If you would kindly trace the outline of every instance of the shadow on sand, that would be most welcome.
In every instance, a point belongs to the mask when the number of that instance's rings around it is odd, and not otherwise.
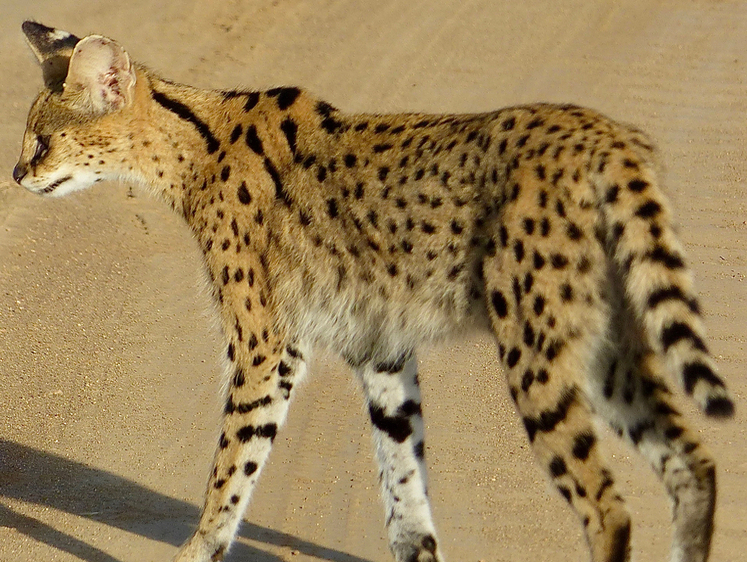
[[[190,535],[199,518],[199,510],[196,506],[169,497],[116,475],[16,443],[0,439],[0,524],[59,550],[69,553],[87,562],[120,562],[109,554],[72,536],[53,528],[38,520],[15,512],[2,503],[2,499],[11,498],[63,511],[152,539],[177,546]],[[288,547],[317,558],[334,562],[371,562],[365,559],[312,543],[284,533],[244,521],[239,536],[264,544]],[[280,558],[263,550],[238,542],[232,549],[227,560],[253,562],[281,562]]]

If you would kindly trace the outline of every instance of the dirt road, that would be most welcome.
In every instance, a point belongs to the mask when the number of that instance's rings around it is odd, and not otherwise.
[[[138,59],[172,79],[207,87],[303,85],[343,109],[357,111],[479,111],[531,101],[575,102],[647,129],[657,140],[666,169],[666,183],[697,280],[715,355],[739,403],[736,421],[718,425],[690,412],[719,462],[720,493],[713,561],[744,561],[747,544],[747,451],[745,444],[747,261],[747,2],[701,0],[645,0],[526,2],[475,0],[271,0],[80,2],[65,0],[2,1],[0,45],[0,393],[0,561],[154,562],[168,560],[196,523],[217,432],[220,404],[218,369],[221,346],[196,243],[171,211],[130,186],[107,184],[63,200],[42,200],[9,183],[30,102],[42,83],[40,73],[22,39],[20,23],[29,17],[83,35],[94,32],[116,38]],[[443,547],[451,562],[498,562],[575,561],[587,559],[580,526],[535,464],[507,394],[491,340],[484,337],[421,352],[432,498]],[[229,561],[390,562],[366,422],[359,390],[345,367],[333,357],[318,355],[310,379],[299,392]],[[612,439],[605,445],[635,521],[633,534],[638,561],[665,560],[669,540],[669,510],[663,491],[642,460]]]

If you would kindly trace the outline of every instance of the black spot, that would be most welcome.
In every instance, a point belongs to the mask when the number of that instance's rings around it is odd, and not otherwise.
[[[724,385],[722,380],[706,365],[700,362],[693,362],[685,365],[683,369],[683,380],[686,393],[690,395],[692,394],[695,386],[699,381],[705,381],[714,386],[719,387],[723,387]]]
[[[526,125],[527,130],[528,129],[533,129],[541,126],[544,125],[544,121],[540,118],[535,118]]]
[[[530,218],[525,218],[523,221],[523,228],[527,235],[529,235],[533,234],[534,230],[535,224],[534,220]]]
[[[330,134],[334,134],[342,128],[343,124],[339,121],[331,117],[325,117],[321,123],[321,127]]]
[[[276,197],[284,202],[289,208],[292,204],[292,200],[285,190],[275,166],[269,158],[264,158],[264,166],[274,183],[276,191]]]
[[[664,434],[666,438],[670,440],[674,440],[680,437],[684,431],[682,427],[676,426],[671,426],[665,430]]]
[[[408,240],[404,240],[401,242],[401,246],[404,252],[409,253],[411,253],[413,249],[413,245]]]
[[[560,456],[555,456],[551,461],[549,467],[552,476],[556,478],[566,474],[567,472],[567,467],[565,462]]]
[[[533,264],[534,268],[538,270],[543,268],[545,264],[546,263],[544,258],[540,253],[535,251],[533,254]]]
[[[607,190],[605,197],[605,201],[609,204],[614,203],[618,200],[619,186],[615,184]]]
[[[372,210],[367,213],[367,218],[370,223],[374,228],[378,228],[378,216],[376,212]]]
[[[662,209],[660,204],[652,200],[649,200],[638,208],[635,213],[637,217],[644,218],[652,218],[659,214]]]
[[[520,240],[516,240],[514,244],[514,252],[517,263],[521,263],[525,255],[525,252],[523,242]]]
[[[330,218],[336,218],[338,215],[338,207],[336,199],[331,198],[327,200],[327,211]]]
[[[294,120],[287,118],[281,123],[280,127],[286,138],[290,150],[292,154],[295,154],[297,149],[296,142],[298,127]]]
[[[545,304],[545,300],[543,296],[537,295],[535,298],[533,308],[534,311],[537,316],[540,316],[544,310]]]
[[[369,409],[370,418],[374,426],[381,431],[387,434],[390,438],[399,443],[402,443],[412,434],[413,430],[408,418],[404,416],[388,416],[384,413],[384,409],[371,403]]]
[[[566,231],[568,238],[574,241],[578,241],[582,238],[583,234],[581,230],[578,225],[573,222],[569,222],[567,226]]]
[[[512,282],[512,288],[515,300],[518,306],[521,302],[522,293],[521,288],[519,281],[517,277],[513,277]]]
[[[505,318],[508,312],[507,301],[502,293],[498,291],[493,291],[491,299],[492,303],[497,315],[501,318]]]
[[[521,386],[523,391],[526,392],[528,391],[534,381],[534,374],[532,370],[527,369],[524,374],[522,378],[522,384]]]
[[[251,110],[258,104],[260,97],[259,92],[251,92],[247,94],[247,99],[244,106],[244,111],[247,112]]]
[[[435,226],[425,221],[424,220],[421,224],[421,229],[424,233],[428,234],[432,234],[436,232],[436,230],[437,230]]]
[[[566,283],[561,285],[560,290],[560,295],[561,299],[565,302],[570,302],[573,298],[573,292],[572,287]]]
[[[258,468],[258,465],[254,462],[250,461],[245,464],[244,468],[244,472],[246,476],[249,476],[256,472]]]
[[[647,301],[647,306],[652,309],[665,302],[674,300],[683,302],[692,312],[697,313],[700,311],[696,300],[685,295],[680,287],[673,285],[668,287],[656,290],[649,297]]]
[[[409,399],[399,406],[397,410],[397,414],[401,416],[405,416],[409,417],[417,415],[422,417],[422,405],[414,400]]]
[[[227,165],[222,168],[221,175],[221,180],[224,182],[228,180],[230,176],[230,166]]]
[[[658,244],[652,250],[643,256],[651,261],[655,261],[660,263],[669,269],[677,269],[684,268],[684,263],[683,259],[675,254],[671,253]]]
[[[283,377],[287,376],[292,373],[292,368],[286,363],[282,361],[281,361],[278,366],[278,372],[279,376]]]
[[[277,433],[277,426],[274,422],[259,426],[247,425],[238,430],[236,435],[240,442],[244,443],[249,441],[256,437],[257,438],[274,440]]]
[[[540,223],[540,229],[541,235],[546,238],[549,234],[550,230],[550,223],[548,218],[547,217],[543,217]]]
[[[523,420],[528,433],[530,442],[533,442],[537,432],[541,432],[545,433],[553,431],[559,422],[564,421],[572,404],[576,401],[577,389],[571,388],[565,394],[554,410],[549,410],[543,411],[537,418],[525,417]]]
[[[319,182],[323,182],[326,178],[327,173],[327,169],[323,166],[320,165],[317,171],[317,179]]]
[[[734,411],[734,404],[729,398],[721,396],[723,397],[710,398],[707,402],[705,409],[705,414],[712,417],[725,418],[733,417]]]
[[[295,87],[284,87],[269,90],[267,94],[271,96],[277,96],[277,102],[279,110],[286,110],[294,103],[300,94],[300,90]]]
[[[247,205],[251,203],[252,199],[251,195],[248,190],[245,182],[242,182],[237,190],[238,199],[241,203]]]
[[[553,361],[558,355],[564,346],[563,342],[555,340],[549,343],[545,351],[545,355],[548,361]]]
[[[246,402],[240,403],[235,406],[235,412],[241,414],[245,414],[250,412],[258,408],[266,407],[272,403],[272,399],[269,395],[261,398],[248,403]]]
[[[638,193],[642,192],[649,185],[646,181],[639,179],[635,179],[628,182],[628,188],[632,191]]]
[[[705,352],[707,352],[707,348],[702,340],[693,330],[690,326],[682,322],[673,322],[666,326],[662,331],[661,339],[664,353],[672,346],[683,340],[689,340],[695,349]]]
[[[256,127],[252,125],[246,129],[245,141],[248,147],[254,152],[259,155],[263,155],[264,153],[263,144],[257,133]]]
[[[557,214],[561,217],[566,217],[566,212],[564,204],[561,200],[557,200],[559,201],[556,201],[556,210]]]
[[[431,535],[427,535],[421,540],[421,544],[424,549],[430,553],[435,554],[437,547],[435,538]]]
[[[344,160],[345,166],[349,168],[352,168],[356,163],[357,159],[355,155],[351,153],[345,155]]]
[[[629,545],[630,541],[631,525],[630,521],[626,521],[623,526],[615,530],[612,543],[610,549],[611,555],[608,562],[626,562],[629,558]]]
[[[242,125],[241,124],[237,124],[232,131],[230,139],[231,144],[234,144],[240,137],[243,131]]]
[[[506,359],[507,364],[509,368],[513,368],[517,365],[520,360],[521,356],[521,352],[518,348],[514,347],[509,352]]]
[[[568,258],[561,254],[552,254],[550,260],[553,268],[558,269],[564,269],[568,264]]]
[[[590,453],[590,452],[596,441],[596,437],[591,433],[582,433],[575,437],[572,451],[575,458],[583,461],[587,459]]]
[[[420,441],[414,445],[413,448],[414,455],[419,459],[424,459],[425,455],[424,442]]]
[[[529,322],[525,322],[524,329],[524,334],[523,339],[525,344],[529,347],[533,346],[535,341],[535,334],[534,330]]]
[[[514,117],[510,117],[502,122],[502,127],[504,131],[508,131],[513,129],[515,126],[516,121]]]
[[[534,278],[530,271],[525,275],[524,282],[524,293],[529,294],[533,286],[534,280]]]
[[[319,101],[316,106],[316,110],[318,114],[324,117],[328,117],[332,113],[336,111],[336,110],[332,105],[328,103],[323,101]]]

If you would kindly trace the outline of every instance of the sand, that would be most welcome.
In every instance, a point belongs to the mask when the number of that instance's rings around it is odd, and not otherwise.
[[[217,436],[220,407],[219,368],[222,347],[196,244],[181,221],[160,203],[127,185],[105,184],[62,200],[44,200],[12,184],[10,174],[20,148],[27,108],[41,85],[41,75],[23,40],[19,25],[27,17],[83,35],[94,32],[116,38],[139,60],[175,80],[213,88],[301,85],[350,111],[479,111],[533,101],[571,102],[590,106],[647,130],[657,141],[666,170],[666,183],[699,288],[712,348],[740,408],[734,421],[716,424],[683,405],[718,461],[720,486],[713,561],[743,561],[747,550],[747,452],[745,442],[747,259],[747,144],[747,4],[738,1],[646,0],[527,2],[476,0],[269,0],[84,2],[3,0],[0,35],[0,387],[0,561],[165,561],[194,528]],[[433,506],[443,548],[450,561],[575,561],[588,559],[580,525],[536,465],[508,396],[491,339],[483,336],[420,352]],[[332,356],[318,354],[276,445],[229,561],[389,562],[368,427],[359,389],[345,366]],[[668,549],[670,516],[666,496],[642,459],[611,437],[604,444],[634,519],[633,538],[638,561],[664,560]]]

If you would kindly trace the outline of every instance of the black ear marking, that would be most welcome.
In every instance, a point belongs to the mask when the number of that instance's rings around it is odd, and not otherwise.
[[[67,75],[70,58],[74,48],[80,39],[76,36],[67,32],[48,27],[34,21],[27,21],[22,24],[22,30],[31,49],[41,66],[46,87],[54,91],[61,91],[65,79]]]

